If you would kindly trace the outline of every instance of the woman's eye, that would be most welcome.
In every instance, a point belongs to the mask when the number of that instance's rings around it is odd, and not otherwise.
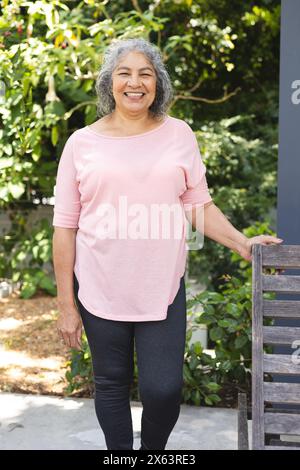
[[[125,73],[121,73],[118,75],[128,75],[128,73],[127,73],[123,72]],[[149,74],[141,74],[144,76],[152,76]]]

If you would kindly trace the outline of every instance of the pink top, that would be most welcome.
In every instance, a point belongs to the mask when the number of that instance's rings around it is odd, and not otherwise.
[[[184,210],[192,207],[187,204],[204,204],[212,200],[208,189],[205,175],[206,169],[201,157],[194,132],[185,121],[167,115],[160,126],[141,134],[123,137],[102,135],[87,126],[75,131],[67,140],[59,162],[56,184],[53,225],[66,228],[78,228],[76,235],[76,254],[74,271],[79,283],[78,299],[90,313],[103,318],[122,321],[141,321],[164,320],[167,315],[168,305],[172,304],[179,289],[180,278],[184,275],[188,248],[186,242],[186,220]],[[176,206],[177,219],[169,208]],[[165,217],[167,212],[171,217]],[[170,225],[165,222],[171,220]]]

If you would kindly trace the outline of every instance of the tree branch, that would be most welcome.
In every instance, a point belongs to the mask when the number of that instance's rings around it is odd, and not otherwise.
[[[190,95],[184,95],[180,94],[176,95],[175,96],[173,100],[172,105],[174,105],[176,101],[180,99],[197,101],[202,102],[204,102],[210,104],[217,104],[222,103],[226,101],[238,93],[241,89],[241,87],[237,87],[233,92],[227,93],[227,91],[226,90],[223,96],[223,97],[215,99],[210,99],[202,97],[198,97]]]

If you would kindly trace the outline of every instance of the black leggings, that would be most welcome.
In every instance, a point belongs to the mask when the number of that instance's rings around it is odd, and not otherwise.
[[[77,305],[83,323],[91,353],[95,391],[95,408],[97,417],[105,437],[107,449],[112,450],[133,449],[133,432],[131,411],[129,397],[134,368],[134,337],[137,358],[138,378],[138,385],[143,409],[141,423],[141,449],[151,449],[156,450],[165,449],[169,436],[179,417],[183,382],[183,367],[186,332],[186,294],[184,276],[180,279],[180,286],[174,301],[168,308],[166,320],[137,322],[127,321],[118,321],[102,318],[88,312],[78,299],[78,281],[74,272],[74,292]]]

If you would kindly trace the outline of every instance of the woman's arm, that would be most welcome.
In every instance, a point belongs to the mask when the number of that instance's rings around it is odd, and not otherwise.
[[[73,282],[73,273],[75,258],[75,245],[77,229],[54,227],[53,242],[53,260],[55,275],[57,286],[57,300],[59,305],[74,305]]]
[[[53,237],[53,260],[55,275],[57,286],[57,300],[59,313],[59,317],[57,321],[57,328],[67,346],[69,346],[80,350],[81,344],[82,322],[74,300],[73,285],[73,273],[75,258],[76,244],[75,246],[77,228],[64,228],[55,226]]]
[[[195,206],[191,209],[185,211],[187,218],[195,229],[201,233],[204,227],[204,235],[236,252],[248,261],[252,261],[251,250],[251,246],[256,243],[266,244],[273,243],[280,243],[284,240],[268,235],[262,235],[248,238],[234,227],[218,207],[211,201],[203,206]]]

